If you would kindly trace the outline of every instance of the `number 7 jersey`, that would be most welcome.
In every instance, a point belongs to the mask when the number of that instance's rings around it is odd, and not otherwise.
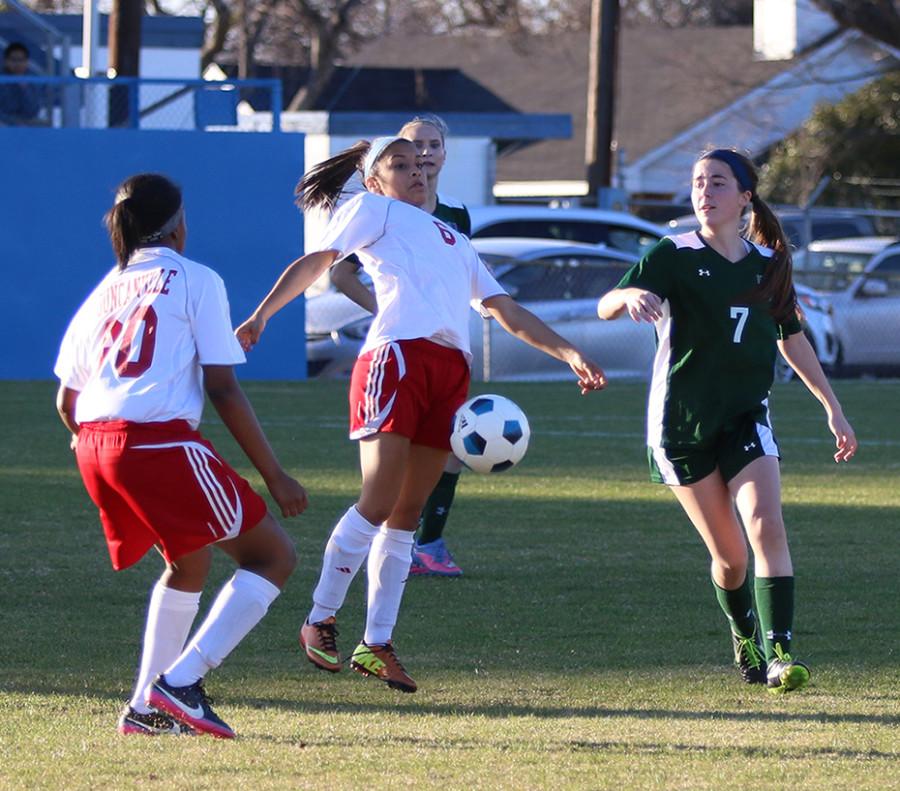
[[[708,447],[731,420],[764,406],[773,381],[778,340],[802,330],[797,317],[780,326],[771,316],[768,304],[749,299],[772,260],[773,250],[746,242],[748,253],[740,260],[733,263],[708,246],[695,231],[663,239],[618,283],[619,288],[635,287],[649,290],[663,299],[662,316],[655,324],[657,341],[648,408],[648,442],[663,447]]]
[[[138,249],[124,270],[114,269],[103,279],[78,310],[65,333],[54,370],[63,385],[78,392],[75,420],[79,423],[122,419],[141,423],[185,419],[196,429],[204,406],[201,365],[230,365],[245,362],[244,354],[233,335],[226,292],[222,279],[212,270],[164,247]]]

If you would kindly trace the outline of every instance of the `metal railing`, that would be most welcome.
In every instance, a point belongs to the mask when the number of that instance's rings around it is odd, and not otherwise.
[[[61,128],[114,128],[170,130],[231,130],[241,128],[239,122],[239,103],[261,91],[268,93],[273,116],[272,131],[281,130],[280,110],[282,101],[282,85],[278,79],[265,79],[211,81],[201,80],[128,77],[107,78],[45,77],[22,77],[0,76],[0,93],[12,90],[28,91],[37,95],[42,111],[34,118],[9,119],[0,123],[49,126]]]
[[[60,75],[63,68],[62,64],[68,64],[70,60],[70,51],[71,43],[69,37],[62,33],[18,0],[0,0],[0,13],[9,13],[22,22],[35,38],[39,39],[43,49],[46,62],[46,67],[40,70],[46,75]],[[4,46],[10,42],[6,41]]]

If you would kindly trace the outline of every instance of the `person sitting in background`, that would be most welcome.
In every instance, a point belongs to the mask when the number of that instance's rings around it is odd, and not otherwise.
[[[38,114],[40,107],[37,87],[30,83],[1,82],[0,87],[0,125],[34,125],[39,123]],[[21,42],[12,42],[5,48],[2,75],[6,77],[19,77],[26,76],[29,62],[29,49]]]

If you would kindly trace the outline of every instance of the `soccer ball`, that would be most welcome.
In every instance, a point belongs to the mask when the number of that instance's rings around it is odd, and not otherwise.
[[[452,425],[451,446],[456,457],[468,467],[478,473],[499,472],[508,469],[520,461],[526,452],[530,436],[530,428],[526,416],[514,402],[500,395],[488,394],[474,397],[462,405],[455,414]]]

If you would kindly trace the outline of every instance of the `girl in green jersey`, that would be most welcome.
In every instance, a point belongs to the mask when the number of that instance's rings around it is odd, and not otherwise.
[[[652,480],[668,484],[702,538],[712,558],[712,580],[718,600],[730,623],[735,660],[746,683],[765,683],[773,693],[803,688],[810,678],[809,666],[790,657],[794,602],[794,576],[781,507],[779,453],[768,416],[768,392],[773,382],[776,347],[823,407],[836,442],[835,462],[851,460],[857,449],[857,440],[799,323],[788,244],[777,217],[757,193],[757,174],[751,160],[731,149],[714,149],[703,154],[694,165],[691,196],[701,230],[663,239],[597,304],[600,319],[613,319],[626,312],[633,320],[654,322],[658,341],[648,408],[648,444]],[[748,539],[754,555],[756,613],[748,575]],[[749,206],[750,218],[746,239],[741,233],[743,214]]]

